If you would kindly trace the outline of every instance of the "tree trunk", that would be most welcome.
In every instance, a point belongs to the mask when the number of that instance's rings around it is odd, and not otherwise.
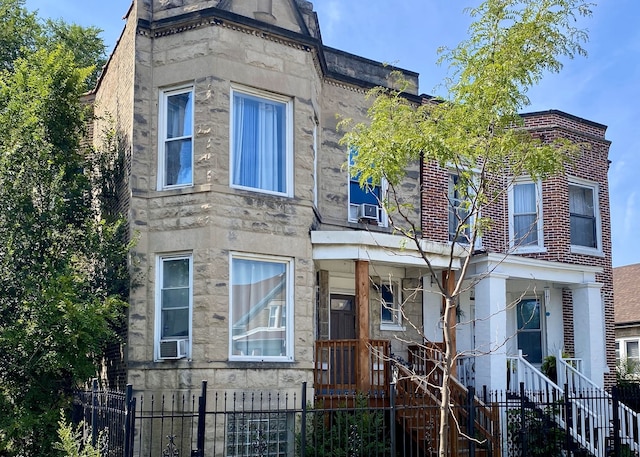
[[[447,457],[448,455],[450,433],[449,432],[450,427],[449,423],[450,413],[449,409],[450,397],[450,392],[449,385],[452,374],[452,367],[455,354],[452,353],[453,347],[455,340],[452,335],[456,327],[451,325],[451,313],[455,314],[455,302],[448,294],[445,298],[445,307],[443,319],[443,334],[445,345],[445,351],[443,355],[443,372],[442,383],[440,387],[441,393],[440,416],[439,439],[439,444],[438,457]]]

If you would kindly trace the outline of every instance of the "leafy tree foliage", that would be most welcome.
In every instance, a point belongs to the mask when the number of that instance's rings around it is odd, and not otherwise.
[[[441,49],[441,61],[450,64],[450,78],[445,81],[446,96],[420,106],[413,106],[402,94],[408,83],[398,77],[394,82],[396,90],[377,88],[368,93],[373,100],[368,113],[368,122],[354,125],[347,119],[340,124],[348,130],[341,141],[358,152],[350,169],[353,176],[358,176],[362,186],[386,180],[390,190],[388,198],[382,202],[396,231],[414,241],[417,249],[422,250],[420,221],[411,219],[402,203],[394,199],[394,189],[400,185],[410,162],[421,160],[455,172],[459,177],[456,189],[463,210],[454,239],[464,243],[451,243],[449,275],[453,274],[453,260],[460,260],[461,267],[453,286],[432,268],[427,252],[420,251],[438,286],[445,302],[443,319],[445,351],[443,355],[443,381],[441,387],[440,456],[447,456],[446,439],[450,416],[448,383],[454,366],[456,353],[452,341],[455,331],[455,311],[458,298],[468,287],[467,269],[478,237],[491,228],[490,211],[482,211],[501,199],[510,183],[508,177],[529,176],[540,179],[559,173],[577,150],[577,146],[559,140],[552,144],[541,141],[522,128],[521,109],[528,105],[527,90],[540,81],[546,72],[559,72],[562,67],[562,59],[585,54],[586,32],[578,27],[576,19],[591,14],[590,5],[582,0],[485,0],[478,7],[467,10],[474,19],[469,31],[469,38],[453,49]]]
[[[51,24],[51,34],[39,28],[33,15],[22,10],[22,0],[0,0],[1,22],[13,23],[16,36],[9,43],[0,57],[0,147],[0,354],[0,454],[26,456],[55,455],[52,444],[55,439],[60,409],[68,405],[71,388],[95,375],[104,344],[114,338],[113,328],[122,317],[127,280],[126,258],[128,245],[124,242],[124,223],[118,218],[105,219],[100,206],[93,197],[91,172],[94,154],[82,148],[83,129],[89,112],[79,101],[94,73],[94,59],[100,53],[95,30],[84,30],[61,23]],[[10,17],[4,17],[4,11],[11,11]]]

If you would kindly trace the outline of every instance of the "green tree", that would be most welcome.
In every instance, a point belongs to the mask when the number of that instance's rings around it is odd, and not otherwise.
[[[0,455],[53,456],[60,408],[68,408],[73,387],[95,375],[104,345],[115,337],[114,330],[123,314],[128,283],[126,263],[128,247],[124,240],[125,226],[119,217],[106,218],[92,188],[96,178],[91,176],[95,154],[81,148],[88,111],[79,100],[86,91],[95,67],[67,47],[74,39],[54,44],[52,37],[39,35],[32,49],[21,47],[18,57],[6,64],[0,74],[0,189],[0,354]],[[11,3],[3,0],[2,7]]]
[[[562,58],[586,54],[583,45],[587,38],[586,32],[578,27],[577,18],[591,15],[590,5],[581,0],[486,0],[477,7],[467,10],[473,19],[468,38],[453,49],[441,49],[441,61],[450,64],[450,76],[445,82],[446,96],[421,106],[415,107],[401,95],[407,84],[401,79],[395,80],[396,90],[377,88],[368,93],[374,99],[368,113],[368,122],[354,125],[347,119],[340,125],[348,130],[341,141],[358,152],[351,170],[352,176],[358,176],[362,186],[387,180],[390,191],[382,203],[396,231],[413,241],[437,282],[444,301],[443,333],[445,345],[442,365],[444,376],[440,386],[441,396],[439,457],[447,456],[447,439],[451,413],[449,409],[449,385],[456,355],[452,340],[455,330],[456,304],[461,293],[468,289],[467,274],[473,249],[479,236],[491,228],[490,212],[482,210],[493,204],[508,187],[507,176],[528,175],[537,180],[559,173],[578,148],[566,142],[543,143],[521,128],[520,110],[529,104],[527,90],[540,81],[546,72],[559,72],[562,67]],[[460,273],[453,285],[435,273],[427,253],[422,251],[420,222],[410,218],[408,209],[394,198],[394,189],[401,184],[408,163],[419,160],[436,164],[445,169],[454,169],[459,178],[456,187],[463,208],[454,208],[455,202],[449,202],[459,220],[455,239],[463,242],[451,243],[449,275],[453,274],[453,260],[460,260]]]
[[[41,33],[36,14],[27,11],[24,7],[25,0],[0,0],[0,69],[11,69],[13,64],[23,53],[25,49],[32,49]]]

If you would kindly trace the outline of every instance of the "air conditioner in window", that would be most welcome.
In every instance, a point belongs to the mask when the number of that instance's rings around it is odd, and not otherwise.
[[[188,340],[184,339],[178,340],[162,340],[160,343],[160,359],[179,359],[187,357],[187,348]]]
[[[378,214],[379,208],[377,205],[364,203],[359,205],[358,210],[358,219],[361,219],[377,221],[380,219]]]

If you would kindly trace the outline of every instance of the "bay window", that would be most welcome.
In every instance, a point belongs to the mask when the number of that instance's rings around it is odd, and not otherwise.
[[[159,146],[160,150],[159,159],[159,189],[193,185],[193,87],[189,86],[161,92],[159,103]]]
[[[231,92],[231,120],[230,124],[231,146],[230,162],[231,178],[231,186],[287,196],[292,196],[293,162],[292,102],[290,98],[251,89],[233,88]]]
[[[231,254],[230,323],[230,360],[293,361],[293,349],[292,345],[293,327],[292,321],[293,299],[292,260],[287,258],[238,254]]]

